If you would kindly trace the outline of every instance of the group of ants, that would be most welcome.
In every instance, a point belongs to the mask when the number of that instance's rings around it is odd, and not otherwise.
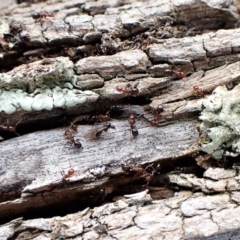
[[[159,164],[155,169],[152,164],[144,168],[145,167],[127,166],[122,164],[122,168],[124,172],[128,174],[132,172],[140,174],[145,180],[148,184],[153,177],[155,173],[158,173],[157,168],[159,168]],[[75,139],[73,132],[77,132],[77,124],[76,124],[79,120],[79,118],[75,118],[68,129],[64,133],[64,137],[76,148],[81,149],[82,145],[79,139]],[[98,138],[102,133],[107,131],[110,128],[115,129],[115,126],[110,123],[105,123],[105,124],[94,128],[88,133],[84,137],[90,139]],[[124,87],[117,86],[116,89],[119,92],[126,94],[130,96],[137,96],[139,92],[136,86],[132,87],[129,83]],[[128,121],[131,131],[133,137],[138,137],[138,130],[135,124],[136,122],[136,117],[132,112],[128,119]],[[162,105],[159,105],[155,111],[155,115],[151,122],[150,121],[151,126],[157,126],[160,118],[161,114],[164,110]],[[181,79],[187,77],[187,74],[178,70],[168,69],[163,72],[167,75],[171,75]],[[54,17],[53,13],[44,12],[42,13],[34,13],[31,17],[36,21],[41,21],[49,17]],[[111,118],[109,112],[104,115],[100,114],[90,119],[99,122],[108,122]],[[62,182],[66,182],[71,176],[75,174],[75,170],[72,168],[70,168],[67,173],[61,172],[62,176]],[[16,127],[19,122],[14,126],[10,126],[0,125],[0,128],[9,132],[13,132],[19,136],[19,135],[16,131]],[[202,90],[198,86],[193,86],[193,91],[201,97],[205,96]],[[116,105],[110,108],[117,111],[122,111],[122,105]]]
[[[111,120],[110,112],[115,111],[119,112],[125,110],[123,105],[113,105],[108,112],[104,115],[100,114],[95,116],[91,116],[88,118],[88,122],[105,122],[105,124],[97,126],[93,128],[88,132],[84,136],[84,138],[89,139],[95,139],[99,138],[102,133],[108,131],[109,128],[115,129],[115,126],[107,121]],[[147,166],[146,168],[133,166],[127,166],[122,163],[122,168],[124,172],[128,174],[132,172],[140,174],[145,180],[148,184],[151,180],[157,171],[152,165]],[[74,137],[74,132],[77,132],[77,122],[83,120],[83,117],[80,116],[75,118],[71,123],[68,129],[64,133],[64,137],[76,148],[81,149],[82,145],[80,141]],[[128,118],[128,123],[130,127],[131,133],[134,138],[138,136],[138,130],[135,124],[136,122],[137,116],[131,113]],[[161,114],[164,110],[162,105],[159,105],[155,113],[154,118],[150,122],[151,126],[157,126],[160,118]],[[119,91],[126,93],[131,93],[135,95],[138,91],[136,87],[130,88],[128,84],[126,88],[119,87],[115,88]],[[74,169],[72,168],[68,170],[67,174],[63,174],[62,181],[65,181],[75,173]]]
[[[145,179],[147,186],[157,172],[159,175],[160,164],[158,164],[155,169],[152,163],[146,167],[130,165],[126,165],[122,164],[122,170],[127,174],[131,173],[136,173],[141,175],[141,177]],[[76,123],[80,120],[78,117],[71,123],[70,128],[65,131],[64,136],[74,147],[81,149],[82,145],[79,140],[74,138],[73,133],[77,131],[77,127]],[[94,128],[85,135],[84,137],[88,139],[95,139],[99,137],[102,133],[107,131],[110,128],[115,129],[114,125],[110,123],[105,123],[105,124]],[[123,105],[115,105],[110,107],[112,108],[104,115],[100,114],[96,116],[92,116],[91,119],[97,122],[106,122],[111,120],[109,112],[112,110],[117,111],[123,111]],[[137,95],[139,91],[136,86],[134,87],[127,83],[126,87],[122,87],[118,86],[116,88],[117,91],[135,96]],[[132,113],[128,116],[128,121],[131,131],[132,135],[134,138],[138,136],[138,130],[135,124],[136,122],[136,116]],[[151,126],[153,127],[158,125],[161,115],[164,110],[163,105],[158,105],[157,110],[156,108],[154,118],[150,122]],[[63,174],[62,181],[65,181],[75,173],[74,169],[71,168],[67,174]],[[194,90],[199,96],[204,97],[204,93],[196,86],[194,86]],[[183,79],[183,72],[180,73]]]
[[[104,115],[100,114],[98,115],[89,117],[88,121],[93,122],[105,122],[105,124],[96,127],[91,129],[84,137],[87,139],[97,139],[104,132],[108,131],[109,128],[115,129],[115,126],[107,121],[111,121],[110,112],[113,111],[124,111],[123,106],[121,105],[113,105],[108,112]],[[154,174],[159,172],[153,167],[153,163],[145,168],[144,167],[128,166],[122,164],[122,168],[124,172],[128,174],[131,172],[140,174],[144,178],[148,185],[154,176]],[[80,116],[74,119],[71,123],[69,128],[64,132],[64,136],[74,147],[78,149],[82,149],[83,147],[80,141],[74,137],[74,132],[77,132],[77,122],[78,122],[84,119]],[[139,92],[137,86],[132,87],[129,83],[124,87],[117,86],[116,89],[119,92],[127,94],[130,96],[137,96]],[[135,124],[136,122],[136,116],[132,113],[128,116],[128,121],[132,135],[134,138],[138,136],[138,130]],[[155,111],[154,117],[150,122],[151,126],[157,126],[160,120],[161,114],[164,110],[163,106],[159,105]],[[72,168],[70,168],[67,173],[61,172],[62,176],[61,182],[66,183],[69,178],[75,174],[75,170]],[[4,130],[9,132],[13,132],[19,136],[20,136],[16,131],[16,127],[19,122],[14,126],[10,126],[0,125],[0,128]],[[168,70],[171,71],[171,74],[176,75],[178,78],[182,78],[186,77],[186,74],[182,72],[173,70]],[[205,97],[203,91],[196,86],[194,86],[193,89],[200,97]],[[156,167],[159,168],[159,166]]]

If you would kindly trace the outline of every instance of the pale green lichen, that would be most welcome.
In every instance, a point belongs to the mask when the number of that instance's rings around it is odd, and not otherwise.
[[[22,89],[21,91],[20,89],[15,92],[15,97],[18,101],[21,109],[23,109],[25,111],[31,111],[32,109],[32,104],[34,99],[27,94],[27,93],[22,91]]]
[[[76,77],[73,69],[75,65],[67,58],[63,57],[59,57],[55,60],[51,59],[43,59],[43,60],[31,63],[28,65],[22,65],[16,68],[9,72],[0,74],[0,87],[6,89],[4,90],[9,90],[14,88],[21,89],[30,93],[34,92],[38,88],[48,88],[52,89],[57,86],[64,87],[68,87],[72,88],[72,87],[75,82]]]
[[[79,87],[75,84],[77,78],[73,70],[74,66],[73,62],[67,58],[61,57],[54,59],[46,59],[17,67],[9,72],[0,74],[0,110],[8,114],[12,114],[18,110],[31,111],[51,110],[55,107],[72,107],[79,104],[83,104],[88,101],[90,102],[95,101],[98,97],[97,93],[78,90]]]
[[[3,111],[7,113],[7,114],[11,114],[15,112],[19,106],[19,104],[15,97],[15,94],[13,90],[9,91],[2,91],[0,97],[0,111]]]
[[[215,159],[220,159],[224,156],[237,156],[240,152],[240,85],[238,85],[229,92],[225,86],[220,86],[215,89],[212,95],[207,98],[203,100],[203,106],[205,107],[201,114],[200,119],[204,122],[200,125],[200,129],[202,132],[201,146],[200,147],[202,151],[212,154]]]
[[[0,88],[0,111],[3,111],[8,114],[12,114],[18,110],[31,111],[51,110],[55,107],[71,107],[75,106],[79,104],[84,104],[88,100],[91,102],[96,100],[99,96],[97,94],[91,91],[81,91],[79,90],[56,87],[53,89],[36,89],[33,93],[29,94],[19,89],[13,89],[9,91],[4,90]]]
[[[33,110],[40,111],[44,109],[48,110],[52,110],[53,106],[53,98],[51,96],[51,90],[49,89],[41,90],[43,89],[38,89],[33,93],[35,94],[33,102],[31,107],[32,107]]]
[[[60,87],[55,87],[53,90],[53,101],[54,107],[60,107],[64,106],[66,101],[65,100],[62,90]]]

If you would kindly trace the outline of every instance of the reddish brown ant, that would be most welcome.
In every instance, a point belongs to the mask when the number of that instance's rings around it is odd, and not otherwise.
[[[69,163],[71,168],[70,168],[66,174],[65,173],[64,171],[61,171],[61,175],[63,176],[61,180],[63,183],[66,183],[68,178],[69,178],[74,175],[76,171],[72,168],[71,165],[70,161],[68,158]]]
[[[144,174],[145,173],[145,169],[141,167],[132,167],[131,170],[132,171],[137,173]]]
[[[72,176],[73,174],[74,176],[75,171],[72,167],[71,170],[70,168],[66,174],[65,175],[64,171],[61,171],[61,173],[63,176],[62,181],[63,181]]]
[[[64,134],[65,138],[69,140],[69,141],[73,143],[74,142],[74,138],[71,131],[69,129],[65,131]]]
[[[91,116],[89,120],[91,122],[105,122],[111,120],[111,118],[109,114],[107,113],[104,115],[101,114],[97,115]]]
[[[170,69],[166,69],[164,72],[165,74],[170,75],[174,75],[179,78],[181,79],[187,77],[187,74],[181,71]]]
[[[202,90],[197,86],[193,86],[193,91],[198,95],[201,97],[205,97],[205,95],[203,91],[204,90]]]
[[[124,87],[117,86],[116,89],[119,93],[120,92],[128,94],[132,96],[137,96],[139,93],[139,91],[137,87],[138,83],[133,87],[132,88],[131,84],[128,84]]]
[[[155,174],[156,173],[158,172],[156,170],[153,166],[153,164],[150,165],[145,168],[145,174],[141,177],[144,177],[146,182],[147,182],[147,186],[148,185],[150,181],[151,181]],[[152,171],[150,172],[151,173],[147,172],[147,169],[149,169],[150,167]],[[161,166],[158,164],[157,167],[158,168]]]
[[[142,176],[144,178],[145,178],[146,183],[147,181],[146,185],[148,185],[150,181],[151,181],[154,176],[156,172],[154,169],[151,173],[147,173]]]
[[[53,22],[49,19],[47,18],[51,17],[50,18],[54,17],[54,14],[52,13],[46,12],[38,13],[40,12],[36,12],[32,14],[32,18],[35,20],[35,24],[36,22],[40,22],[40,23],[43,28],[42,23],[43,25],[43,20],[46,19],[51,23],[52,26],[53,24]],[[56,29],[57,31],[57,28]]]
[[[144,174],[145,173],[145,169],[141,167],[127,166],[123,164],[121,164],[122,170],[127,173],[133,172],[141,174]]]
[[[47,19],[45,18],[49,17],[54,17],[54,14],[52,13],[46,12],[38,13],[40,12],[36,12],[32,14],[32,18],[35,20]]]
[[[138,134],[138,130],[136,126],[134,125],[136,121],[136,119],[134,115],[135,114],[130,114],[130,115],[128,119],[128,120],[131,130],[133,137],[136,137]]]
[[[151,122],[151,126],[157,126],[158,123],[161,115],[160,115],[164,110],[163,106],[162,105],[158,105],[158,106],[155,112],[155,115],[152,121]]]
[[[136,121],[136,119],[134,115],[135,114],[130,114],[128,121],[130,125],[130,126],[132,129]]]
[[[174,70],[174,63],[173,58],[171,62],[173,63],[172,69],[167,69],[163,72],[167,75],[171,75],[171,76],[175,75],[176,77],[180,79],[188,77],[187,76],[187,74],[179,70]]]
[[[65,138],[69,140],[76,148],[82,148],[82,145],[80,141],[78,140],[80,139],[76,139],[76,141],[70,129],[69,129],[67,130],[66,130],[64,134]]]
[[[148,185],[150,181],[151,181],[155,174],[156,173],[158,173],[159,174],[153,166],[153,164],[150,165],[145,168],[142,167],[126,166],[123,164],[122,163],[122,168],[124,172],[128,173],[133,172],[140,174],[142,178],[144,178],[147,183],[147,185]],[[148,170],[150,167],[152,171],[150,172],[148,172]],[[157,167],[158,169],[160,166],[160,164],[158,164]]]

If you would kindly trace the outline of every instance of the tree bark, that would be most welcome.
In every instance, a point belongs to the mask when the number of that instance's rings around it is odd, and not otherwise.
[[[69,1],[54,1],[33,4],[25,3],[10,6],[2,11],[0,30],[1,53],[0,58],[0,136],[0,189],[1,193],[0,212],[0,239],[63,239],[67,238],[78,239],[180,239],[210,239],[214,237],[228,239],[240,229],[239,214],[239,190],[237,157],[240,151],[238,144],[239,131],[238,126],[238,100],[240,72],[239,54],[240,50],[237,8],[229,1],[147,1],[102,1],[94,2],[75,0]],[[218,127],[224,130],[228,138],[223,138]],[[94,115],[98,123],[92,124]],[[108,120],[113,125],[108,125],[104,120]],[[41,13],[32,18],[34,12]],[[73,128],[78,124],[78,130]]]

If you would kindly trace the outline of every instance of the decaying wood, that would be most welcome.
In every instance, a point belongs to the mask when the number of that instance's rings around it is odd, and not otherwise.
[[[127,235],[132,239],[146,238],[151,239],[163,239],[167,238],[182,239],[197,239],[196,236],[209,236],[218,233],[218,238],[223,239],[228,239],[232,236],[238,238],[240,225],[239,218],[239,193],[237,192],[230,194],[226,192],[220,195],[217,194],[208,196],[201,193],[193,193],[189,191],[182,191],[177,196],[164,200],[153,201],[147,191],[132,195],[126,195],[123,199],[92,209],[87,208],[84,211],[62,217],[56,217],[49,219],[40,219],[23,221],[20,217],[0,227],[1,237],[6,238],[16,237],[26,239],[30,238],[55,239],[63,237],[75,239],[124,239]],[[232,180],[231,176],[228,174],[226,182]],[[210,238],[200,238],[203,239],[212,239]],[[238,190],[240,185],[238,184]]]
[[[233,159],[217,161],[199,151],[200,134],[198,117],[204,106],[204,102],[216,87],[226,85],[229,89],[238,85],[240,77],[239,46],[238,12],[231,1],[155,1],[105,1],[67,0],[42,2],[37,4],[26,3],[19,5],[13,5],[1,11],[0,30],[0,144],[0,221],[9,223],[0,226],[0,239],[140,239],[193,239],[219,234],[219,239],[225,239],[239,229],[239,170]],[[116,128],[107,127],[100,117],[95,125],[91,123],[92,115],[103,116]],[[32,19],[33,12],[45,14],[46,18]],[[111,107],[123,104],[123,110],[114,112]],[[55,211],[50,218],[42,218],[47,211]],[[61,208],[66,208],[64,217],[57,217]],[[135,115],[135,124],[129,120],[130,113]],[[181,80],[174,71],[185,75]],[[138,130],[138,136],[133,136],[133,128]],[[201,91],[201,96],[194,90],[195,86]],[[93,131],[101,125],[101,133]],[[74,131],[74,124],[78,124],[78,131]],[[23,220],[22,216],[35,219]],[[159,105],[164,109],[158,113]],[[76,147],[75,141],[83,147]]]
[[[74,183],[73,189],[77,189],[77,194],[74,198],[90,189],[94,189],[98,186],[107,188],[111,188],[111,192],[120,183],[118,179],[120,173],[121,179],[125,174],[121,168],[121,164],[124,164],[137,166],[143,163],[148,163],[172,161],[169,159],[184,156],[195,152],[199,149],[197,143],[198,135],[196,128],[196,123],[185,121],[176,122],[175,124],[168,125],[159,129],[151,127],[148,122],[138,121],[139,127],[139,137],[135,138],[132,137],[126,121],[111,121],[115,126],[117,130],[109,130],[101,135],[98,139],[92,140],[84,139],[85,133],[91,130],[92,126],[80,126],[78,132],[75,136],[83,144],[83,149],[75,149],[72,145],[68,144],[63,135],[66,128],[57,130],[34,133],[2,142],[1,149],[3,160],[1,166],[2,171],[1,178],[1,183],[2,195],[6,199],[10,198],[13,193],[17,194],[16,189],[10,190],[13,183],[18,190],[18,195],[23,197],[15,203],[10,201],[7,205],[5,201],[0,205],[1,217],[8,216],[9,209],[17,214],[19,207],[23,213],[30,206],[38,208],[43,205],[48,204],[54,204],[56,198],[64,200],[66,195],[62,193],[72,189],[71,184],[66,183],[66,187],[62,181],[62,176],[60,172],[63,170],[67,172],[71,167],[75,170],[75,174],[69,179],[70,183]],[[12,147],[17,145],[20,147],[14,150],[14,154],[17,158],[13,158]],[[134,180],[130,178],[125,180],[125,183]],[[18,162],[18,168],[15,167]]]

